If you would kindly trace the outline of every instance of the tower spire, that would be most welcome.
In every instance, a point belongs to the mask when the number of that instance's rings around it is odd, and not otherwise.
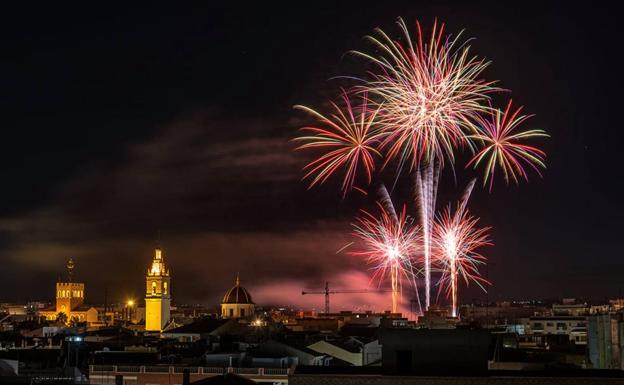
[[[240,281],[239,272],[237,272],[236,280],[235,283],[237,287],[240,286]]]
[[[67,266],[68,276],[69,282],[72,282],[74,267],[75,269],[75,265],[72,257],[70,257],[67,263],[66,268]]]

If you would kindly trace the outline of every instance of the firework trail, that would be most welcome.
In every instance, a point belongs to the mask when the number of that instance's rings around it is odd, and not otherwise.
[[[497,168],[501,169],[507,184],[512,180],[517,184],[520,176],[528,181],[528,175],[524,167],[529,166],[541,176],[540,168],[545,168],[544,160],[546,156],[545,152],[535,147],[519,143],[521,140],[549,136],[545,131],[541,130],[518,131],[518,126],[528,119],[533,115],[521,115],[522,107],[518,108],[512,113],[512,102],[510,99],[504,112],[499,109],[493,110],[489,120],[483,118],[480,130],[476,133],[469,136],[472,140],[480,142],[484,145],[469,162],[466,167],[473,165],[476,169],[482,161],[485,165],[483,186],[489,181],[489,191],[492,189],[495,172]]]
[[[389,213],[396,225],[400,222],[398,217],[389,193],[386,187],[383,183],[380,183],[377,189],[379,199],[378,203],[382,205],[385,211]],[[400,305],[401,299],[400,288],[395,284],[399,282],[399,272],[396,268],[391,271],[392,293],[393,304],[392,308],[394,312]],[[419,315],[422,315],[422,307],[416,281],[416,273],[413,269],[415,268],[410,263],[409,267],[412,271],[407,276],[411,277],[412,285],[414,289],[419,310]]]
[[[424,261],[425,302],[425,309],[429,308],[431,300],[430,296],[431,290],[431,232],[434,220],[435,212],[435,207],[440,168],[439,164],[428,163],[430,164],[422,170],[418,170],[415,175],[415,187],[416,191],[415,198],[416,203],[419,210],[422,233],[422,241]]]
[[[473,189],[476,182],[476,178],[473,178],[467,185],[461,198],[459,204],[458,211],[462,211],[466,210],[467,204],[470,197]]]
[[[437,262],[442,266],[443,274],[439,283],[441,289],[446,288],[447,294],[452,299],[451,316],[458,317],[458,280],[462,277],[467,286],[472,281],[484,290],[489,281],[481,277],[478,269],[480,265],[485,264],[486,258],[476,251],[483,246],[491,245],[488,233],[489,227],[481,228],[477,227],[479,219],[469,215],[467,208],[467,201],[474,185],[475,180],[471,180],[455,212],[451,213],[450,205],[444,210],[435,223],[433,239]]]
[[[375,167],[375,157],[382,157],[377,148],[381,134],[373,127],[379,108],[370,109],[367,96],[363,94],[361,104],[357,107],[353,106],[347,92],[343,90],[342,97],[343,107],[331,102],[334,112],[328,117],[308,107],[298,105],[294,107],[309,113],[319,120],[321,127],[304,127],[300,129],[308,134],[298,137],[295,141],[305,142],[295,149],[298,150],[309,149],[319,149],[324,151],[322,155],[305,166],[306,173],[303,179],[312,178],[309,188],[323,183],[332,175],[344,170],[341,188],[344,196],[355,187],[354,183],[359,170],[363,168],[366,183],[370,184]]]
[[[355,220],[354,227],[354,235],[363,241],[364,246],[362,251],[354,251],[349,254],[366,258],[367,262],[371,265],[374,272],[372,279],[381,282],[389,275],[392,288],[392,313],[398,312],[401,300],[402,282],[404,278],[415,284],[416,269],[413,264],[413,259],[418,250],[419,238],[419,227],[414,225],[406,213],[405,205],[398,216],[390,202],[390,208],[386,208],[388,203],[376,202],[379,209],[379,217],[364,210],[361,211],[362,215]]]

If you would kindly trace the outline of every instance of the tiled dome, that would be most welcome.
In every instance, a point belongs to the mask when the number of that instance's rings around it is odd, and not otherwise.
[[[235,286],[233,287],[225,293],[222,303],[225,304],[253,304],[251,296],[247,290],[244,287],[240,286],[240,281],[238,277],[237,277]]]

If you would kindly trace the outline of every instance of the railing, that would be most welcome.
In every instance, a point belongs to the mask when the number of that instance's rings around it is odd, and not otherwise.
[[[264,368],[264,375],[287,375],[288,373],[288,369],[284,368]]]
[[[233,373],[241,375],[254,376],[287,376],[289,373],[289,369],[281,368],[251,368],[225,367],[197,367],[175,366],[158,366],[104,365],[90,365],[90,374],[101,373],[172,373],[180,374],[189,369],[189,374],[202,375],[215,375],[227,373]]]
[[[200,368],[198,367],[183,367],[177,366],[175,367],[174,368],[174,373],[183,373],[185,369],[186,370],[189,370],[189,373],[192,374],[198,374]]]
[[[223,374],[224,372],[224,368],[220,367],[204,367],[203,366],[202,371],[204,374]]]
[[[141,372],[152,373],[170,373],[171,371],[170,366],[147,366],[143,367],[139,367],[142,368]]]
[[[119,372],[130,373],[134,373],[141,372],[141,367],[139,366],[117,366],[117,371]]]
[[[242,374],[255,375],[259,375],[260,373],[260,368],[238,368],[236,367],[231,371],[235,374]]]

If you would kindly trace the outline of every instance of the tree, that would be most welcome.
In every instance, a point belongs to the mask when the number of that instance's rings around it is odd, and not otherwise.
[[[59,312],[57,315],[56,320],[58,323],[67,324],[68,320],[67,314],[66,314],[63,312]]]

